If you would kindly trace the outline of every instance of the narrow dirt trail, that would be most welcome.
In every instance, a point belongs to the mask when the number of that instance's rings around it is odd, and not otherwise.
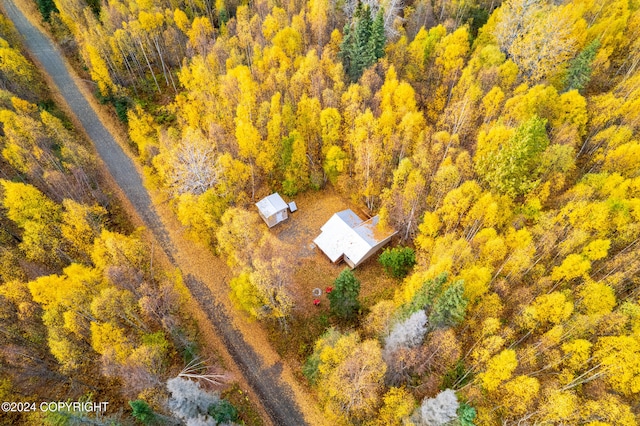
[[[186,239],[172,213],[165,206],[155,206],[149,193],[144,186],[138,168],[117,142],[115,137],[102,123],[92,105],[77,85],[60,53],[49,39],[25,17],[23,13],[11,0],[0,0],[6,15],[11,20],[24,39],[24,46],[53,84],[52,90],[57,91],[94,145],[97,153],[128,202],[135,210],[141,221],[153,234],[172,263],[182,271],[185,283],[191,294],[191,299],[207,316],[223,346],[216,349],[235,364],[230,370],[239,372],[258,398],[262,411],[268,414],[267,424],[298,426],[323,423],[312,400],[296,382],[291,371],[281,361],[270,345],[263,330],[257,324],[248,322],[234,310],[228,298],[226,281],[229,277],[229,271],[225,264],[204,248]]]

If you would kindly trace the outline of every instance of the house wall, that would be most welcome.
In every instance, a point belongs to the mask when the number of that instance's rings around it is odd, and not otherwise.
[[[393,234],[370,249],[364,257],[358,262],[354,265],[348,264],[350,265],[352,269],[358,266],[368,259],[370,257],[377,252],[385,245],[389,242],[390,242],[394,234]]]
[[[260,212],[260,215],[270,228],[283,221],[287,219],[288,217],[287,210],[285,209],[265,218]]]
[[[357,265],[352,262],[346,255],[343,255],[341,259],[345,261],[345,263],[347,263],[351,269],[354,269]],[[335,262],[338,263],[340,262]]]
[[[272,227],[277,223],[275,222],[276,216],[274,215],[267,217],[265,217],[259,210],[259,214],[260,216],[265,222],[268,226],[270,228]]]
[[[276,217],[277,223],[278,223],[287,219],[288,217],[288,213],[287,208],[276,213]]]

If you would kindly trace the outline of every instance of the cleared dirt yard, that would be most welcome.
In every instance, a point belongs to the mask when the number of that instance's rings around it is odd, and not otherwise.
[[[289,258],[294,267],[294,273],[291,291],[295,300],[295,306],[290,325],[290,332],[285,334],[275,328],[271,330],[271,335],[278,352],[291,361],[302,362],[312,349],[313,342],[329,325],[338,325],[329,315],[329,301],[324,291],[326,287],[332,286],[335,279],[346,266],[345,262],[335,266],[313,243],[313,239],[319,235],[321,226],[336,212],[350,208],[364,219],[368,218],[365,213],[330,189],[320,191],[311,191],[292,197],[284,197],[286,202],[295,201],[299,210],[289,215],[289,219],[270,229],[279,239],[290,246]],[[377,260],[378,255],[374,255],[353,271],[361,283],[360,301],[364,312],[379,300],[392,297],[393,293],[399,282],[388,276]],[[320,306],[313,306],[314,297],[312,291],[316,288],[323,290]],[[347,324],[338,324],[344,328]]]

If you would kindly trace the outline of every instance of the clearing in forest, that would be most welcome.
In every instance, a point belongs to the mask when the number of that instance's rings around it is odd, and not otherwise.
[[[363,219],[369,218],[363,211],[344,199],[333,190],[327,189],[320,191],[309,191],[286,200],[296,202],[299,210],[290,214],[288,219],[269,230],[289,247],[288,259],[293,265],[294,273],[291,291],[295,301],[294,316],[303,318],[328,312],[329,302],[324,291],[327,287],[332,286],[335,279],[343,268],[347,267],[346,263],[332,264],[328,257],[312,242],[321,233],[320,229],[334,213],[350,208]],[[355,275],[362,281],[360,297],[363,308],[370,306],[382,297],[391,297],[396,281],[386,275],[383,268],[377,263],[377,253],[354,270]],[[321,301],[319,308],[312,305],[315,298],[312,293],[315,288],[323,289],[323,295],[319,297]]]

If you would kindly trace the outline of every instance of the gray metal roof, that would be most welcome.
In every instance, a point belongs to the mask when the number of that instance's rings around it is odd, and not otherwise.
[[[255,204],[260,211],[264,217],[269,217],[275,214],[279,211],[287,209],[288,206],[282,198],[278,193],[274,193],[259,201],[259,202]]]
[[[321,234],[313,242],[334,262],[343,254],[357,264],[366,256],[369,251],[379,243],[396,233],[394,230],[383,230],[378,227],[379,217],[375,216],[365,222],[351,210],[348,209],[334,214],[321,228]]]
[[[335,213],[336,217],[337,216],[341,219],[352,228],[354,228],[363,222],[363,221],[360,217],[356,215],[356,213],[349,209]]]

